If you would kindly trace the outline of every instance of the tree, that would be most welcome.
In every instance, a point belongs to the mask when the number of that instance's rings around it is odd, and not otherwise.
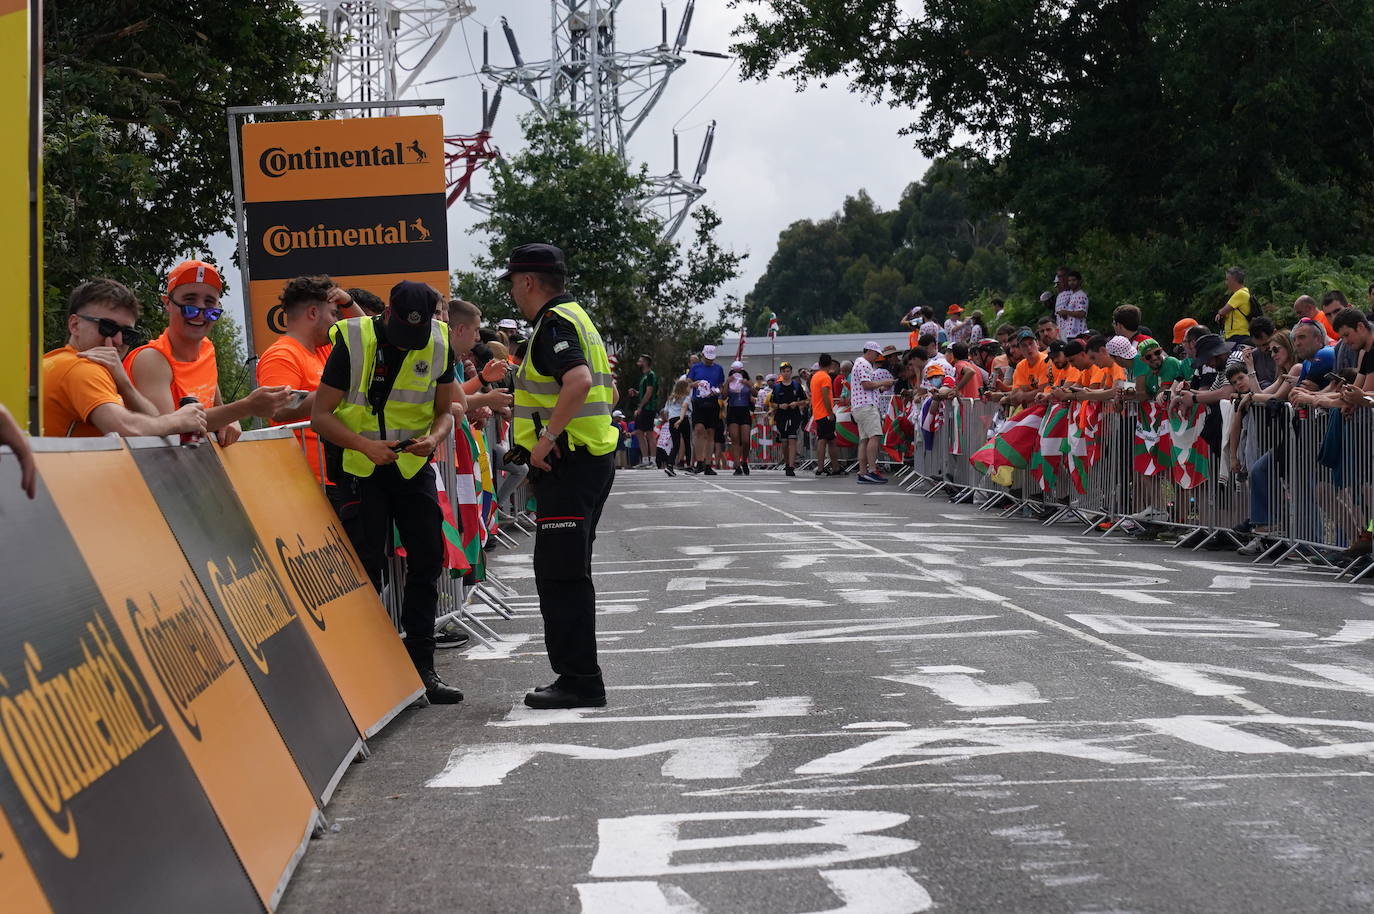
[[[233,211],[225,106],[243,104],[308,102],[319,98],[318,80],[331,46],[321,27],[303,23],[299,7],[290,0],[240,0],[231,4],[194,0],[73,0],[44,5],[44,172],[46,343],[59,346],[65,339],[65,296],[82,280],[100,275],[116,278],[133,288],[148,307],[161,287],[161,274],[188,251],[202,250],[210,236],[230,230]]]
[[[522,121],[526,147],[513,158],[500,160],[492,171],[493,203],[491,213],[475,227],[487,235],[487,254],[475,259],[474,270],[454,272],[454,294],[477,303],[488,317],[517,316],[506,287],[494,281],[513,247],[538,240],[555,244],[564,251],[568,263],[570,288],[593,318],[612,351],[622,354],[623,391],[637,380],[637,370],[628,362],[639,353],[653,354],[658,365],[684,364],[686,354],[737,326],[738,303],[727,295],[716,322],[707,322],[699,310],[716,299],[722,287],[738,275],[743,256],[721,247],[714,236],[722,221],[710,207],[698,207],[692,212],[693,235],[687,244],[660,241],[658,220],[638,205],[649,190],[645,169],[629,169],[620,158],[584,145],[580,124],[569,113],[547,120],[529,116]]]
[[[1095,5],[1042,0],[928,0],[914,14],[903,0],[732,0],[750,9],[737,33],[744,78],[785,75],[800,84],[843,77],[868,98],[917,112],[908,131],[926,155],[960,154],[971,168],[971,192],[983,213],[1015,213],[1017,262],[1032,284],[1063,262],[1095,260],[1097,290],[1161,309],[1160,319],[1215,281],[1215,256],[1225,247],[1260,253],[1268,245],[1333,258],[1369,249],[1374,240],[1374,155],[1367,138],[1374,111],[1374,17],[1369,0],[1333,0],[1320,4],[1283,0],[1198,3],[1194,0],[1131,0]]]
[[[970,194],[971,169],[962,155],[936,160],[921,179],[907,186],[895,210],[882,210],[863,190],[846,199],[840,211],[823,221],[802,220],[780,233],[777,249],[745,304],[750,326],[761,333],[772,310],[792,333],[823,332],[818,328],[859,325],[857,332],[894,330],[901,316],[918,304],[940,310],[986,289],[1005,291],[1013,281],[1008,249],[1008,220],[1002,214],[979,215]]]

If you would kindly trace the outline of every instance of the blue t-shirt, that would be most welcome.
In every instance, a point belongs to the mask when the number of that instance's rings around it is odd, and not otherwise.
[[[715,395],[703,395],[696,385],[700,381],[706,381],[710,387],[718,389],[724,387],[725,375],[724,368],[718,364],[707,364],[703,362],[698,362],[690,367],[688,374],[688,379],[693,382],[692,394],[693,400],[710,399]]]
[[[1323,387],[1329,382],[1331,373],[1335,370],[1335,355],[1333,347],[1328,346],[1322,348],[1310,359],[1304,361],[1300,376],[1300,381],[1311,381],[1319,387]]]

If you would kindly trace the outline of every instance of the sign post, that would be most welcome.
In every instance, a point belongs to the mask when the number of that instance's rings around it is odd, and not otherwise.
[[[0,108],[7,126],[0,134],[0,309],[5,325],[18,331],[8,335],[0,362],[0,401],[14,413],[18,422],[37,434],[40,426],[39,389],[43,333],[41,302],[41,190],[39,158],[41,137],[41,84],[38,73],[41,51],[41,8],[37,0],[0,0]]]
[[[440,99],[412,102],[357,103],[229,108],[228,113],[247,342],[253,354],[260,355],[286,328],[277,300],[285,281],[300,275],[328,274],[342,286],[367,288],[385,299],[391,287],[404,278],[428,283],[447,296],[449,280],[442,120],[439,114],[239,124],[248,115],[441,105]]]

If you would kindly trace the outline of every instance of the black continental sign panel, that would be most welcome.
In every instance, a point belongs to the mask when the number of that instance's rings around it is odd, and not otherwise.
[[[134,457],[151,492],[233,644],[236,651],[314,796],[324,801],[358,747],[358,732],[279,580],[215,453],[209,445],[193,448],[158,446],[132,448]]]
[[[185,755],[160,710],[77,547],[42,481],[36,501],[23,497],[15,460],[0,461],[0,530],[6,531],[0,555],[0,580],[5,582],[4,610],[0,614],[0,803],[54,912],[261,912],[261,905]]]
[[[441,193],[398,196],[250,203],[245,205],[253,280],[287,279],[306,274],[346,275],[412,273],[446,269],[448,261],[445,200]]]

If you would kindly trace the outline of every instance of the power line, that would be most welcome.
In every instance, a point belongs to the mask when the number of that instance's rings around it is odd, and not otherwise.
[[[734,69],[737,59],[732,59],[727,67],[718,78],[700,99],[684,112],[677,122],[674,123],[672,129],[676,130],[678,124],[683,120],[705,100],[720,84],[725,78]]]

